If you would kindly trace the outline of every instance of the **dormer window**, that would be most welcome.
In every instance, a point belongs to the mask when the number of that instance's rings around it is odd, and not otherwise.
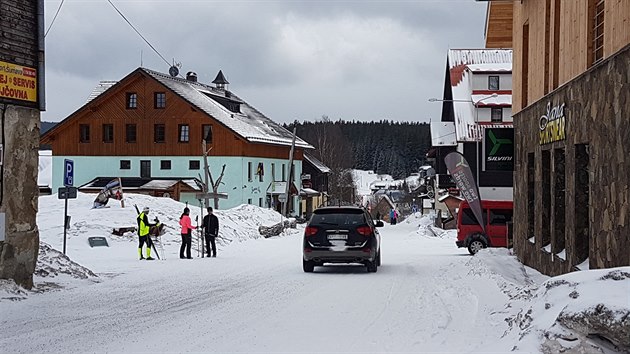
[[[129,109],[136,109],[137,107],[137,93],[133,92],[127,92],[126,95],[126,108]]]

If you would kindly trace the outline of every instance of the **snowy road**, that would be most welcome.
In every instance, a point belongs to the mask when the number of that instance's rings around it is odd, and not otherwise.
[[[127,271],[97,283],[58,292],[49,292],[20,302],[0,302],[2,330],[0,346],[22,352],[78,352],[91,351],[126,352],[201,351],[230,352],[483,352],[490,350],[509,351],[512,345],[498,341],[507,326],[501,311],[508,298],[491,279],[470,274],[470,257],[465,250],[455,248],[452,238],[429,237],[418,232],[417,224],[400,224],[381,228],[383,265],[373,274],[358,266],[328,266],[306,275],[301,268],[301,235],[297,233],[281,238],[252,240],[228,246],[214,259],[181,260],[171,256],[166,261],[146,262],[127,259]]]

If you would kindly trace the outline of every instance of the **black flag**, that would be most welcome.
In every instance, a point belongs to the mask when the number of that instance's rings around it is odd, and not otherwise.
[[[458,152],[451,152],[446,156],[444,160],[447,168],[458,188],[470,206],[479,224],[485,233],[485,223],[483,219],[480,196],[478,186],[475,182],[469,165],[463,155]]]

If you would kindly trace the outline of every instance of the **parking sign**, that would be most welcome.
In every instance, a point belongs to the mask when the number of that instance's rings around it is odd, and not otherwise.
[[[64,160],[64,186],[68,187],[73,186],[73,160],[65,159]]]

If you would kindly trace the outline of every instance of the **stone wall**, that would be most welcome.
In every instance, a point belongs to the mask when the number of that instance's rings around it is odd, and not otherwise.
[[[32,275],[34,271],[37,259],[39,247],[39,235],[36,220],[38,201],[38,188],[37,183],[40,112],[35,109],[3,104],[0,108],[0,113],[2,117],[4,133],[2,137],[4,149],[1,184],[0,211],[6,214],[6,231],[5,240],[0,242],[0,278],[14,279],[17,283],[27,288],[31,288],[33,284]]]
[[[619,52],[515,115],[514,119],[516,148],[516,159],[514,179],[514,237],[515,251],[522,262],[552,276],[571,271],[588,257],[591,269],[630,265],[630,65],[630,45]],[[553,108],[564,104],[565,138],[541,145],[539,128],[542,115],[546,115],[548,103]],[[533,204],[534,234],[528,233],[528,181],[528,162],[532,153],[535,167],[533,180],[534,198]],[[563,214],[555,211],[564,208]],[[560,257],[564,249],[564,259]],[[566,177],[561,181],[562,173]]]

